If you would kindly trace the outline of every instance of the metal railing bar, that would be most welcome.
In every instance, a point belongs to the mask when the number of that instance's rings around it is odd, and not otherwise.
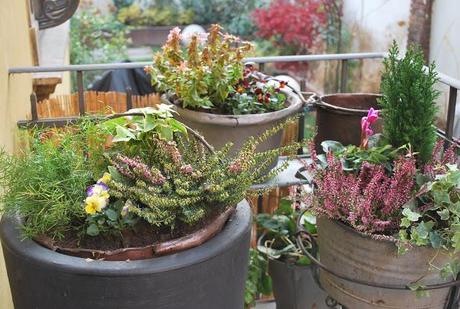
[[[345,60],[371,59],[382,58],[388,54],[384,52],[370,52],[368,53],[354,53],[332,54],[324,54],[302,55],[276,56],[260,57],[252,57],[244,59],[244,62],[267,63],[288,62],[318,61]]]
[[[448,86],[453,87],[457,89],[460,89],[460,80],[458,79],[456,79],[438,71],[437,70],[439,81],[440,82]]]
[[[49,72],[62,72],[87,71],[102,70],[123,69],[142,68],[147,65],[151,65],[151,62],[133,62],[131,63],[117,63],[97,64],[75,65],[49,66],[40,66],[24,67],[20,67],[10,68],[8,71],[9,74],[40,73]]]
[[[244,59],[243,62],[267,63],[288,62],[328,61],[337,60],[347,60],[370,59],[383,58],[388,54],[384,52],[371,52],[367,53],[353,53],[331,54],[300,55],[282,56],[256,57],[252,57]],[[49,72],[63,72],[103,70],[125,69],[142,68],[153,63],[150,62],[133,62],[129,63],[118,63],[98,64],[76,65],[50,66],[15,67],[8,70],[9,74],[42,73]],[[451,77],[438,71],[439,82],[460,89],[460,80]]]
[[[284,56],[256,57],[246,58],[241,62],[268,63],[284,62],[319,61],[342,60],[372,59],[375,58],[382,58],[387,54],[382,52],[374,52],[372,53],[355,53],[333,54],[298,55]],[[13,68],[9,68],[8,73],[11,74],[38,73],[48,72],[79,71],[105,70],[120,69],[142,68],[153,63],[150,62],[133,62],[129,63],[118,63],[98,64],[76,65],[48,66],[17,67]]]

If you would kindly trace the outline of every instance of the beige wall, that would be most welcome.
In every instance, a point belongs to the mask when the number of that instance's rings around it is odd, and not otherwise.
[[[9,78],[7,71],[9,67],[22,66],[28,66],[32,65],[32,57],[31,44],[29,38],[27,0],[0,0],[0,147],[4,147],[11,152],[14,148],[14,140],[15,122],[19,119],[24,118],[28,111],[28,99],[32,89],[31,77],[26,75],[19,75]],[[3,259],[3,255],[0,251],[0,308],[5,309],[9,309],[13,308]]]

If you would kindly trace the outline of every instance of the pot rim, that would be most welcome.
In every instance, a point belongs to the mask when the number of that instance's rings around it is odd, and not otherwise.
[[[359,109],[343,107],[335,105],[331,103],[326,102],[322,99],[334,97],[363,97],[365,96],[378,98],[382,98],[384,95],[377,93],[357,92],[359,93],[334,93],[321,96],[315,104],[318,107],[332,112],[348,114],[366,116],[368,112],[368,110]],[[376,110],[381,112],[381,109]]]
[[[140,260],[130,261],[109,261],[86,259],[67,255],[53,251],[40,245],[32,240],[28,239],[21,241],[21,235],[18,226],[9,218],[3,217],[0,226],[0,237],[2,246],[6,248],[15,255],[28,257],[29,263],[33,263],[52,270],[57,268],[63,272],[80,274],[85,275],[92,275],[105,276],[109,277],[139,275],[163,272],[183,268],[195,264],[202,263],[225,252],[244,234],[251,228],[251,213],[248,201],[244,200],[237,205],[235,213],[228,221],[220,233],[199,246],[169,255]]]
[[[228,207],[208,224],[190,234],[177,238],[144,246],[120,248],[112,250],[106,250],[82,248],[63,247],[56,245],[54,240],[47,236],[37,237],[33,238],[34,241],[51,250],[68,255],[84,258],[99,259],[104,259],[108,261],[138,260],[146,259],[171,254],[192,248],[204,243],[220,232],[231,215],[233,214],[235,207]]]
[[[210,124],[233,127],[242,126],[260,125],[262,124],[269,123],[281,120],[301,111],[303,104],[302,100],[295,94],[291,92],[285,92],[288,96],[287,100],[291,102],[288,106],[278,111],[256,114],[234,115],[215,114],[196,111],[181,107],[169,101],[166,97],[162,96],[162,100],[166,103],[172,105],[179,115],[186,118],[191,119],[195,122],[206,124]]]
[[[320,219],[326,220],[335,224],[339,226],[343,229],[347,231],[351,232],[363,238],[379,242],[383,242],[391,244],[396,245],[396,239],[394,240],[386,239],[376,239],[371,236],[371,235],[363,233],[357,230],[343,222],[339,220],[333,219],[331,219],[323,215],[322,216],[318,216],[319,221]],[[430,248],[427,246],[421,246],[423,247]]]

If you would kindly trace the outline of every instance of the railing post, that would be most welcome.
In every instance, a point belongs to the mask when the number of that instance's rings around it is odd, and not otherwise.
[[[85,105],[84,92],[83,75],[83,71],[80,70],[76,72],[77,76],[77,82],[78,96],[79,112],[80,116],[84,115],[85,113]]]
[[[132,89],[129,85],[127,88],[126,86],[126,109],[129,110],[133,108],[132,103]]]
[[[341,71],[340,88],[340,92],[343,93],[347,91],[348,70],[348,61],[347,59],[343,59],[342,61],[341,59]]]
[[[448,107],[447,115],[446,132],[446,137],[448,140],[452,140],[453,134],[454,125],[455,117],[457,94],[458,89],[452,86],[451,85],[449,90]]]
[[[260,72],[264,72],[265,68],[265,63],[259,63],[258,66]]]
[[[33,121],[34,121],[38,120],[37,105],[37,97],[35,92],[32,92],[30,96],[31,110],[31,116]]]
[[[305,112],[306,107],[304,107],[298,121],[298,140],[299,142],[303,140],[304,139],[305,127]],[[302,79],[300,82],[301,95],[303,95],[303,93],[306,89],[306,81]],[[301,147],[297,150],[297,154],[300,155],[301,155],[304,153],[303,149],[304,151],[303,147]]]

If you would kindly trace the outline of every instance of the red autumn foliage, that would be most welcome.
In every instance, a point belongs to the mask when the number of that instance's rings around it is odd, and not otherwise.
[[[275,44],[283,45],[288,44],[300,50],[306,51],[316,44],[321,35],[323,29],[327,23],[327,14],[321,1],[303,0],[290,1],[288,0],[274,0],[268,8],[254,9],[253,16],[258,27],[258,31],[257,35],[265,39],[273,40]]]
[[[275,48],[281,49],[284,54],[308,54],[313,47],[317,46],[322,42],[328,26],[328,19],[332,4],[336,0],[275,0],[266,8],[261,8],[254,10],[253,17],[258,29],[257,36],[271,41]],[[293,66],[288,63],[286,68],[290,68]]]

